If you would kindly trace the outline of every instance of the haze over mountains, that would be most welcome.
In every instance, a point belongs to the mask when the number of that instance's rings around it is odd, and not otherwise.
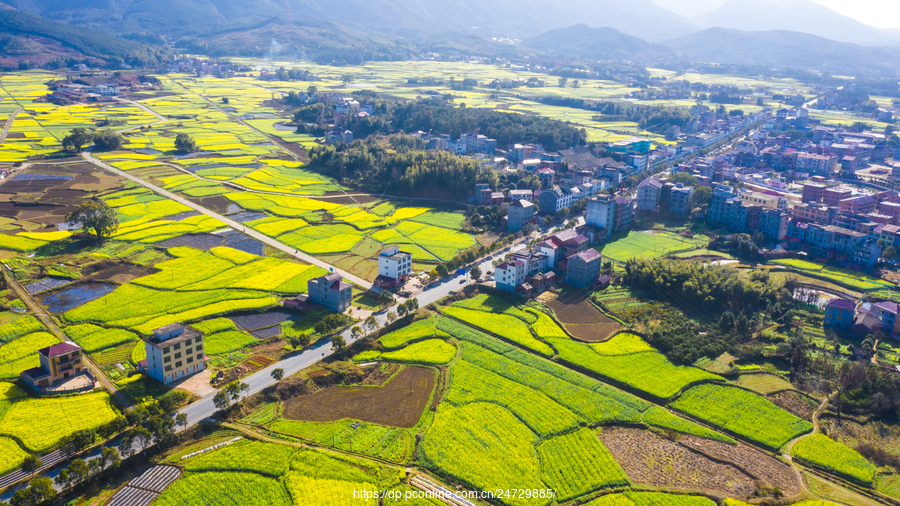
[[[832,71],[859,69],[900,69],[900,59],[894,49],[870,50],[861,46],[900,46],[899,31],[875,29],[808,0],[0,0],[16,9],[78,26],[85,26],[147,42],[170,43],[209,54],[234,54],[263,55],[274,42],[293,50],[293,55],[324,54],[325,60],[345,48],[357,48],[357,59],[397,58],[421,50],[478,54],[473,49],[483,45],[492,54],[531,54],[535,51],[556,57],[645,61],[682,57],[698,61],[776,66],[795,66]],[[497,41],[514,38],[525,42],[517,45]]]

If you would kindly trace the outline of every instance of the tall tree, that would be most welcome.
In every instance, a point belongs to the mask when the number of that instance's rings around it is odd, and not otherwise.
[[[79,223],[87,230],[93,230],[97,237],[100,238],[111,235],[118,228],[119,222],[114,210],[101,200],[90,199],[82,201],[73,212],[66,216],[66,220],[71,223]]]
[[[196,151],[197,149],[195,140],[192,137],[185,133],[178,133],[176,137],[175,143],[175,147],[178,152],[183,153],[191,153]]]
[[[84,128],[76,128],[71,131],[71,133],[63,138],[62,142],[63,148],[69,151],[81,152],[82,148],[93,141],[93,134]]]

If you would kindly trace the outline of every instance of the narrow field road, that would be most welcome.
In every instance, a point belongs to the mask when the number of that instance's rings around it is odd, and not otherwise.
[[[783,449],[782,456],[791,466],[801,486],[806,493],[818,497],[816,494],[812,493],[807,486],[801,469],[793,460],[791,454],[792,449],[797,442],[810,436],[821,432],[819,424],[819,415],[821,411],[825,409],[833,396],[838,392],[833,392],[826,397],[815,410],[812,416],[812,421],[814,428],[812,432],[798,437],[787,443]]]
[[[143,125],[139,125],[116,131],[119,133],[129,132],[168,121],[168,119],[142,104],[136,101],[119,98],[114,98],[118,102],[135,106],[152,115],[158,119],[155,122]]]
[[[315,258],[252,229],[240,223],[212,211],[137,177],[115,168],[93,157],[90,152],[86,151],[81,154],[86,161],[138,184],[156,193],[215,219],[268,245],[313,265],[319,266],[326,270],[340,274],[346,279],[363,288],[370,289],[373,285],[368,281]]]
[[[4,271],[3,275],[7,283],[19,297],[28,308],[51,332],[60,342],[64,342],[72,340],[62,332],[52,319],[21,285]],[[86,364],[100,384],[110,392],[114,399],[117,405],[123,409],[127,409],[132,408],[133,404],[129,397],[120,391],[103,373],[99,365],[98,366],[88,354],[82,354]]]
[[[8,132],[14,121],[16,117],[24,108],[20,107],[9,116],[3,128],[0,132],[0,143],[4,142],[8,134]]]

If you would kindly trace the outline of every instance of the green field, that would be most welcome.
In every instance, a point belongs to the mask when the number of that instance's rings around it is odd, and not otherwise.
[[[871,485],[874,479],[876,467],[854,450],[843,445],[822,434],[814,434],[797,442],[790,451],[793,456],[812,465],[860,483]]]
[[[288,446],[269,443],[242,441],[225,447],[210,453],[193,458],[185,466],[185,471],[247,471],[269,476],[277,477],[282,475],[287,471],[294,449]]]
[[[720,377],[697,368],[686,366],[677,366],[668,361],[665,357],[636,335],[622,333],[605,342],[590,345],[569,340],[555,339],[549,341],[558,351],[561,359],[662,399],[670,398],[686,387],[696,382],[720,379]]]
[[[0,412],[0,434],[17,438],[29,450],[37,452],[49,450],[62,439],[73,432],[85,429],[94,429],[114,419],[116,414],[110,402],[110,395],[105,392],[93,392],[85,394],[61,397],[39,398],[20,397],[11,401],[7,410]]]
[[[556,501],[564,501],[601,488],[617,486],[626,486],[630,483],[625,473],[593,431],[589,429],[582,429],[575,432],[546,440],[538,446],[538,454],[540,459],[544,482],[558,492]]]
[[[733,433],[772,449],[778,449],[792,439],[812,430],[812,424],[799,418],[777,406],[762,396],[736,388],[718,385],[706,384],[691,388],[672,404],[671,407],[714,425],[721,427]]]
[[[435,328],[437,318],[432,317],[427,319],[417,321],[411,324],[389,333],[383,336],[379,339],[379,343],[386,349],[394,349],[402,347],[412,342],[432,337],[449,337],[449,334]]]
[[[483,311],[452,306],[443,310],[445,314],[483,329],[545,356],[555,355],[550,346],[534,337],[528,324],[518,318],[504,314],[489,314]]]
[[[617,262],[623,263],[632,258],[655,258],[667,255],[671,253],[685,251],[705,247],[709,240],[703,237],[696,237],[692,240],[674,233],[658,231],[648,232],[631,231],[614,235],[610,240],[597,249],[604,257]]]

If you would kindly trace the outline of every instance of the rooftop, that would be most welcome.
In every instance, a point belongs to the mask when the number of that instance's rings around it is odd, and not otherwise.
[[[836,298],[837,299],[832,299],[828,302],[827,307],[832,307],[840,309],[850,310],[854,310],[854,306],[852,302],[848,300],[844,299]]]
[[[145,342],[159,349],[167,348],[175,344],[181,343],[202,335],[202,333],[195,329],[189,326],[184,326],[184,331],[179,335],[166,339],[158,339],[155,335],[152,337],[143,339]]]
[[[592,261],[598,259],[602,257],[602,255],[594,249],[589,249],[571,256],[569,259],[577,257],[586,262]]]
[[[52,358],[58,356],[67,354],[76,351],[80,351],[81,349],[78,345],[72,342],[63,343],[54,345],[38,350],[38,353],[48,358]]]

